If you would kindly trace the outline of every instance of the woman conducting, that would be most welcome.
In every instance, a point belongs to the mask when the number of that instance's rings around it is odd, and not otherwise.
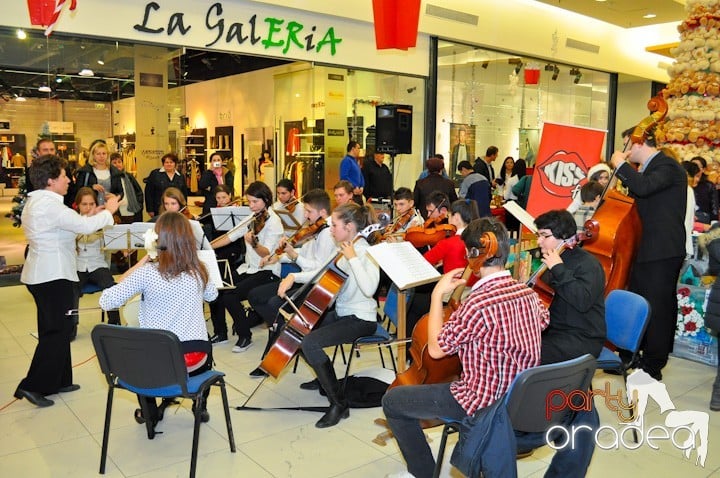
[[[15,391],[14,396],[19,399],[25,398],[36,406],[45,407],[55,404],[44,395],[78,390],[80,386],[72,383],[70,340],[74,324],[72,317],[65,316],[68,310],[75,308],[79,292],[76,265],[76,234],[90,234],[113,223],[112,214],[118,209],[118,197],[107,194],[104,208],[98,207],[85,218],[63,204],[63,197],[67,192],[70,181],[65,172],[66,161],[54,155],[45,155],[35,160],[30,171],[30,179],[35,188],[29,195],[22,214],[22,226],[29,244],[28,255],[20,278],[34,298],[37,309],[38,343],[28,372]]]
[[[191,374],[198,374],[210,369],[212,362],[212,351],[208,337],[203,310],[203,301],[212,301],[219,295],[216,287],[209,279],[207,270],[198,258],[194,235],[189,222],[182,214],[175,212],[165,212],[158,217],[155,227],[157,238],[157,262],[149,262],[150,254],[145,256],[119,279],[118,284],[104,291],[100,299],[100,306],[105,310],[118,308],[139,292],[142,298],[140,303],[139,318],[140,327],[167,330],[176,334],[182,343],[184,352],[203,352],[207,354],[205,361],[200,368],[193,370]],[[140,409],[135,411],[135,418],[140,424],[150,419],[154,427],[162,417],[154,397],[138,397],[139,401],[144,401],[150,416],[144,416]],[[210,416],[204,410],[201,421],[207,422]],[[201,407],[205,406],[204,399]]]

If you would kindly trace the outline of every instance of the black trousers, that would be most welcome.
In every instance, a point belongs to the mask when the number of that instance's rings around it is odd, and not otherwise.
[[[248,294],[248,301],[252,307],[262,318],[265,323],[269,326],[276,322],[277,316],[279,311],[285,304],[287,300],[278,296],[279,281],[261,285],[252,289]],[[294,284],[286,293],[287,296],[291,296],[304,284]],[[303,303],[300,297],[293,301],[298,308]],[[289,305],[284,308],[292,313],[293,311]]]
[[[86,283],[90,283],[94,284],[103,289],[106,289],[116,284],[108,268],[100,268],[90,272],[86,272],[78,271],[80,295],[82,297],[82,290]],[[120,315],[118,310],[112,310],[107,312],[109,324],[120,325]]]
[[[235,285],[234,289],[220,291],[220,295],[211,305],[211,313],[215,334],[227,336],[227,327],[225,321],[225,308],[229,312],[233,320],[233,327],[235,331],[240,338],[251,338],[252,334],[250,330],[250,326],[245,309],[241,302],[248,298],[249,291],[258,286],[272,282],[276,283],[280,279],[270,271],[262,270],[252,274],[243,274],[239,275],[233,271],[233,280]]]
[[[65,315],[67,311],[76,307],[79,295],[78,283],[63,279],[27,286],[34,299],[37,309],[38,344],[35,350],[31,364],[26,376],[20,383],[18,387],[31,392],[41,393],[47,395],[57,393],[60,388],[72,385],[71,350],[70,346],[71,336],[74,326],[73,317]]]
[[[678,309],[676,292],[677,282],[683,261],[682,257],[633,264],[629,285],[629,290],[643,296],[650,303],[650,320],[641,347],[643,354],[643,368],[649,373],[658,373],[667,363],[669,354],[673,349]]]

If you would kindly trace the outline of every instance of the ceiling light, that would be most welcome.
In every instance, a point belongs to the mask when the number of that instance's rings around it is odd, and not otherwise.
[[[96,61],[100,65],[105,65],[104,59],[102,57]]]
[[[79,76],[83,76],[88,77],[94,76],[94,72],[90,69],[88,68],[83,68],[78,74]]]
[[[656,18],[657,15],[652,13],[649,13],[644,15],[643,16],[644,19],[649,19]]]
[[[55,81],[55,82],[59,84],[63,82],[63,80],[60,76],[56,76]]]
[[[23,40],[27,38],[27,36],[26,32],[22,29],[18,29],[16,32],[16,35],[18,39]]]
[[[22,92],[20,95],[16,95],[15,97],[15,101],[21,102],[25,102],[26,100],[26,99],[23,95],[22,97]]]
[[[38,88],[38,91],[41,92],[48,93],[52,92],[52,89],[48,86],[44,84]]]

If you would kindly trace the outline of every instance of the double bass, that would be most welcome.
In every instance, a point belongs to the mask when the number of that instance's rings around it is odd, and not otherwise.
[[[642,226],[634,199],[610,188],[614,177],[614,170],[598,207],[591,219],[601,224],[600,230],[595,240],[583,246],[584,249],[594,255],[602,265],[606,276],[605,295],[616,289],[625,289],[629,280],[629,275],[641,238]],[[668,107],[662,96],[657,96],[648,100],[647,107],[651,112],[650,116],[643,119],[633,130],[629,141],[625,146],[625,150],[631,143],[642,144],[655,126],[666,116]]]
[[[343,257],[342,252],[338,252],[320,271],[312,281],[308,282],[312,287],[305,297],[300,307],[296,308],[295,312],[280,331],[275,341],[260,364],[260,368],[276,379],[286,365],[290,362],[298,351],[305,336],[309,334],[320,321],[328,309],[333,303],[348,276],[345,272],[338,267],[339,260]],[[358,233],[353,242],[383,228],[384,224],[372,224]]]

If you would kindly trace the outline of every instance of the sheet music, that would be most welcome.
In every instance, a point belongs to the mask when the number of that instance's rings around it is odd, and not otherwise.
[[[214,228],[219,231],[229,231],[253,213],[248,206],[227,206],[229,207],[213,208],[210,211],[212,216]]]
[[[530,214],[514,201],[509,201],[505,203],[504,202],[503,207],[509,212],[533,233],[537,233],[537,229],[534,222],[534,218]]]
[[[370,247],[367,251],[387,274],[395,285],[401,290],[436,281],[442,276],[414,247],[410,242],[404,241],[397,243],[384,242]]]
[[[225,288],[220,272],[214,250],[197,250],[199,260],[204,264],[208,272],[210,279],[216,287],[216,288],[221,289]]]

